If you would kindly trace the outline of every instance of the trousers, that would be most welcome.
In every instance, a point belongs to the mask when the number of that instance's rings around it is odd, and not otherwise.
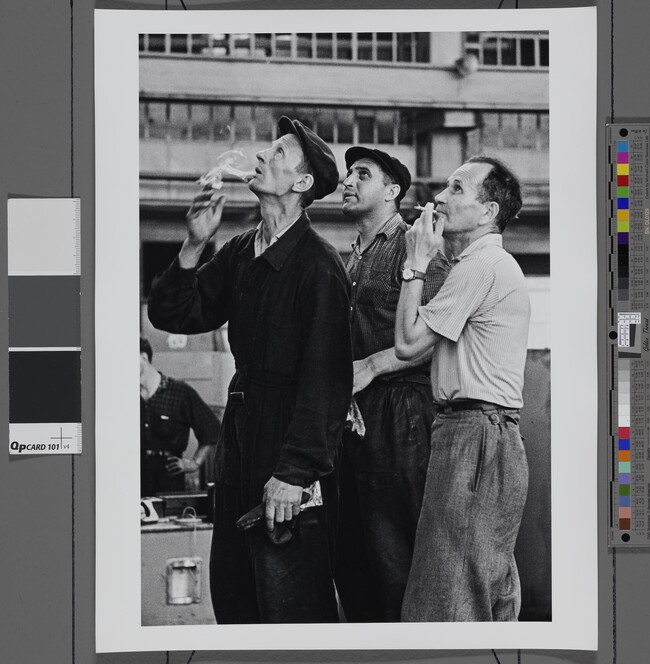
[[[409,572],[427,472],[430,432],[433,419],[433,403],[429,384],[403,381],[393,382],[376,380],[356,397],[366,428],[365,438],[361,441],[349,434],[344,435],[340,475],[340,510],[335,579],[346,620],[350,622],[396,622],[400,620],[401,607]]]
[[[514,550],[528,489],[528,466],[520,432],[518,410],[485,407],[479,410],[438,413],[432,427],[431,454],[421,514],[415,541],[413,560],[402,608],[402,620],[434,622],[455,621],[517,621],[521,603],[521,591]]]
[[[336,496],[331,496],[331,483],[326,479],[321,482],[324,506],[308,508],[297,517],[290,541],[280,545],[273,543],[266,533],[264,523],[244,532],[237,531],[235,523],[243,513],[240,488],[219,483],[215,484],[215,514],[210,559],[210,592],[217,624],[289,623],[338,622],[338,611],[333,580],[333,533],[336,526],[330,520],[330,511],[335,508]]]

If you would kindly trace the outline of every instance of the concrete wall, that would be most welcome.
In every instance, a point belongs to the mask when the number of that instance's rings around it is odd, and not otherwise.
[[[184,57],[142,55],[140,62],[140,95],[195,99],[206,99],[272,103],[329,104],[440,108],[496,108],[504,110],[547,110],[549,106],[548,71],[520,71],[482,70],[462,79],[455,71],[452,62],[446,67],[411,64],[407,66],[390,63],[333,63],[245,61]],[[504,101],[503,89],[516,89],[518,93],[515,98]]]

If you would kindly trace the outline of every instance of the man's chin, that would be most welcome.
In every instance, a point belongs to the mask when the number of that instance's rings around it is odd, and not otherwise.
[[[358,216],[358,213],[355,207],[354,201],[345,202],[344,201],[341,208],[342,213],[347,216],[354,217]]]

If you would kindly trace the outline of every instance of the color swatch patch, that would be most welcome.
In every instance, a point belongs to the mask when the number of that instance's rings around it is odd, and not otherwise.
[[[80,201],[76,199],[10,199],[8,204],[9,328],[9,450],[11,454],[65,454],[81,452],[81,338],[80,315]]]

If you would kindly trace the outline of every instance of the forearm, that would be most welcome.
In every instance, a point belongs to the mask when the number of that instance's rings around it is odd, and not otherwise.
[[[191,242],[189,238],[186,238],[179,253],[178,258],[179,264],[182,269],[194,269],[198,264],[202,254],[208,242],[196,243]]]
[[[417,361],[427,353],[431,353],[438,337],[424,322],[420,317],[418,311],[421,302],[423,283],[420,279],[407,282],[403,282],[397,309],[395,336],[395,353],[398,360]]]
[[[396,355],[395,347],[393,346],[367,357],[365,361],[367,362],[374,378],[375,377],[419,366],[431,358],[433,348],[428,349],[421,355],[410,360],[401,360]]]
[[[196,463],[198,469],[202,466],[206,459],[212,447],[211,445],[202,445],[204,446],[199,446],[192,460]]]

